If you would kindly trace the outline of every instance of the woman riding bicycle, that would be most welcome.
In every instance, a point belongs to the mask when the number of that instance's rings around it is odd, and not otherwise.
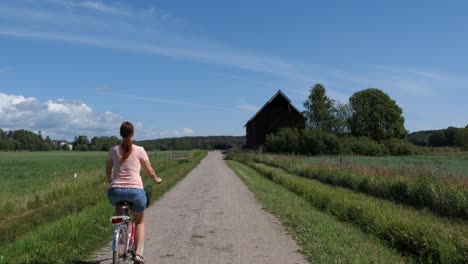
[[[135,238],[136,252],[134,263],[145,263],[141,254],[142,243],[144,239],[144,211],[147,204],[147,200],[144,189],[142,180],[140,174],[141,167],[143,167],[145,174],[149,176],[155,183],[159,183],[163,180],[157,176],[152,167],[147,154],[143,147],[132,144],[132,138],[134,134],[134,126],[129,122],[123,122],[120,128],[120,134],[123,139],[123,143],[115,146],[110,149],[107,157],[106,172],[106,176],[111,185],[107,193],[110,203],[116,207],[115,215],[124,215],[124,210],[117,204],[122,201],[127,201],[133,214],[133,220],[136,226]]]

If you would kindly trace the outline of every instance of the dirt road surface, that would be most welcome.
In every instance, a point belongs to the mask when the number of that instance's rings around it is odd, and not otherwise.
[[[284,228],[276,218],[264,210],[261,205],[257,203],[254,196],[240,179],[224,162],[221,152],[209,152],[206,158],[185,178],[146,211],[146,231],[144,255],[147,263],[188,264],[257,264],[266,263],[270,264],[307,263],[303,256],[298,252],[299,248],[294,240],[285,232]],[[96,263],[112,263],[112,253],[109,245],[100,252],[95,258]]]

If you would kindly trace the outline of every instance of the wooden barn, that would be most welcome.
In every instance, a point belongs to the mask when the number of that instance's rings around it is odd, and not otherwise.
[[[276,132],[281,128],[290,127],[305,128],[305,119],[301,113],[291,103],[290,99],[279,89],[268,102],[251,118],[248,121],[244,127],[246,127],[246,142],[247,148],[257,148],[265,143],[266,135]]]

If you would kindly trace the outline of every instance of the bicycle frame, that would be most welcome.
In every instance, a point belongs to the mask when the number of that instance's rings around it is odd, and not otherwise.
[[[113,263],[120,263],[119,259],[123,259],[123,263],[127,263],[131,254],[132,259],[136,254],[135,240],[136,230],[136,224],[132,221],[132,217],[130,216],[128,204],[124,201],[121,208],[125,211],[125,215],[115,216],[111,217],[110,219],[114,226],[114,231],[112,243],[113,259]],[[119,246],[122,240],[125,241],[124,249],[123,253],[119,256]],[[143,239],[141,246],[140,255],[143,255],[144,243]],[[150,200],[151,196],[151,192],[149,192],[149,198],[146,200]],[[145,191],[146,196],[148,197],[148,192]],[[148,201],[147,206],[150,205]]]
[[[135,247],[135,230],[136,232],[135,224],[133,221],[129,221],[128,223],[127,221],[127,234],[126,251],[134,256],[136,250]]]
[[[127,254],[129,247],[129,243],[131,238],[131,234],[129,233],[129,229],[131,221],[129,216],[123,215],[125,216],[115,216],[111,217],[111,221],[114,225],[114,231],[113,236],[112,249],[113,251],[117,251],[120,243],[122,239],[125,241],[124,252],[124,254]],[[121,239],[121,234],[125,236]],[[123,233],[122,231],[123,228]]]

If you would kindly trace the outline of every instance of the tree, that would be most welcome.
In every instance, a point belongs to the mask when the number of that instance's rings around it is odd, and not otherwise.
[[[326,91],[323,85],[317,84],[310,90],[310,94],[307,100],[303,104],[305,109],[306,109],[303,113],[307,120],[307,127],[314,129],[319,129],[323,131],[332,131],[334,122],[334,114],[335,110],[334,105],[334,101],[326,96]]]
[[[341,103],[338,102],[335,107],[334,118],[334,120],[332,128],[332,132],[337,135],[342,135],[340,136],[346,135],[350,133],[349,122],[350,119],[352,115],[352,110],[349,104],[345,104]]]
[[[350,127],[351,133],[355,136],[364,136],[378,141],[391,138],[405,138],[407,132],[404,126],[404,118],[402,115],[402,109],[386,94],[380,90],[375,88],[371,88],[354,93],[350,99],[350,106],[352,110],[352,115],[350,121]]]
[[[429,138],[429,145],[433,147],[440,147],[449,146],[449,141],[446,135],[443,130],[441,130],[433,133]]]
[[[444,130],[445,135],[447,139],[447,145],[450,146],[454,146],[455,144],[455,136],[457,132],[458,128],[452,127],[448,127],[448,128]]]
[[[26,150],[35,151],[42,150],[43,142],[43,140],[41,136],[36,134],[33,132],[26,130],[22,129],[14,131],[11,135],[9,133],[9,136],[18,142],[18,144],[15,148],[15,150]]]
[[[460,128],[462,129],[458,129],[455,135],[455,145],[465,149],[468,149],[468,128]]]
[[[50,138],[51,137],[47,136],[46,137],[44,141],[44,150],[54,150],[56,148],[54,144]]]
[[[90,143],[86,135],[81,135],[77,137],[75,137],[73,144],[73,150],[80,151],[87,151]]]
[[[2,139],[6,139],[7,137],[7,133],[0,128],[0,141]]]

